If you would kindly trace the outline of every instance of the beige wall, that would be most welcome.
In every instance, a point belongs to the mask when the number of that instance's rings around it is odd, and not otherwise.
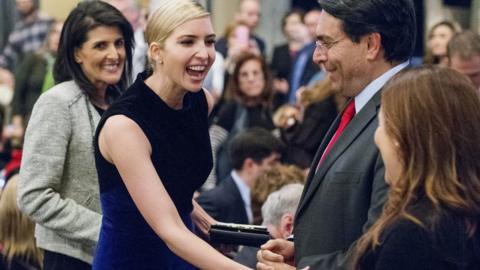
[[[235,10],[239,1],[237,0],[230,0],[228,1],[221,0],[217,1],[212,1],[212,19],[217,36],[223,36],[226,27],[234,18]]]
[[[76,6],[79,1],[79,0],[41,0],[40,3],[40,9],[45,13],[57,19],[59,19],[64,20],[72,9]]]

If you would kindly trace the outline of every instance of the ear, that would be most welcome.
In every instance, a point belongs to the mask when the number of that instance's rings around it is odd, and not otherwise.
[[[75,48],[74,51],[74,59],[76,63],[81,64],[82,64],[82,60],[80,56],[80,53],[78,48]]]
[[[255,162],[252,158],[246,158],[243,162],[242,166],[242,170],[249,170],[254,167],[256,163]]]
[[[285,213],[281,218],[279,231],[280,231],[281,234],[283,239],[285,239],[292,234],[293,230],[294,222],[294,215],[291,213]]]
[[[148,54],[149,58],[154,60],[156,65],[159,64],[163,63],[163,56],[164,52],[162,48],[159,43],[155,42],[152,42],[149,46],[148,50]]]
[[[367,49],[367,54],[366,56],[368,60],[373,60],[377,59],[382,49],[381,39],[381,35],[378,33],[371,33],[364,37],[366,39]]]

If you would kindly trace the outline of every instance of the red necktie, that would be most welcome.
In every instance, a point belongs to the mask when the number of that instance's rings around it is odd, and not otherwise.
[[[351,100],[344,111],[339,125],[335,133],[324,152],[317,166],[317,170],[336,141],[340,135],[341,135],[348,124],[355,115],[355,103],[353,97]]]

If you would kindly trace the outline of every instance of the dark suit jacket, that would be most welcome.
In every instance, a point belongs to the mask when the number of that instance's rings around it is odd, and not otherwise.
[[[223,181],[215,188],[202,192],[196,201],[203,207],[205,211],[218,221],[222,222],[233,223],[248,224],[248,217],[245,210],[245,206],[240,193],[234,181],[230,175],[228,178]]]
[[[274,77],[288,80],[290,78],[293,65],[293,60],[290,54],[290,50],[289,49],[288,44],[281,44],[283,45],[276,46],[273,51],[272,60],[270,66]]]
[[[379,91],[352,120],[331,149],[317,172],[315,170],[322,154],[338,126],[341,117],[337,118],[321,144],[312,164],[310,173],[296,214],[294,231],[295,239],[295,257],[299,268],[309,265],[312,269],[346,269],[346,251],[379,216],[386,198],[388,188],[384,178],[384,166],[379,151],[374,143],[374,133],[378,125],[377,113],[380,107],[381,90]]]

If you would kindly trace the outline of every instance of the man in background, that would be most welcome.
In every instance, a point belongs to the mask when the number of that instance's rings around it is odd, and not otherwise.
[[[461,33],[454,35],[448,44],[448,53],[449,63],[450,67],[469,77],[478,90],[480,90],[480,35],[468,30]]]

